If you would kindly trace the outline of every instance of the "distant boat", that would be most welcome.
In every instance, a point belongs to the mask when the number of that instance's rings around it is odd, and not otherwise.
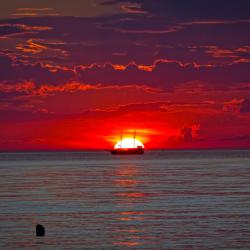
[[[113,148],[111,151],[110,149],[111,154],[118,155],[131,154],[135,155],[133,154],[144,154],[144,150],[143,146],[139,146],[135,147],[136,132],[134,130],[134,147],[125,148],[122,147],[122,142],[123,138],[122,133],[121,131],[121,144],[119,148]]]
[[[144,150],[142,146],[137,146],[137,148],[115,148],[111,150],[112,155],[113,154],[117,154],[121,155],[126,154],[144,154]]]

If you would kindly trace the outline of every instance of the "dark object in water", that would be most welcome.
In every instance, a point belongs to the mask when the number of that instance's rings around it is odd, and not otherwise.
[[[144,150],[143,147],[139,146],[136,147],[138,148],[115,148],[111,150],[112,155],[113,154],[118,154],[120,155],[123,154],[121,155],[126,154],[144,154]]]
[[[45,234],[45,227],[43,225],[39,224],[37,224],[36,227],[36,236],[44,236]]]

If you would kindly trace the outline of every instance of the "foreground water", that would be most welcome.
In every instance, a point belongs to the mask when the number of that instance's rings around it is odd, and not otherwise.
[[[0,153],[0,249],[250,249],[250,151],[148,151],[145,155],[115,156],[111,155],[107,152],[72,152],[28,153]],[[43,224],[46,228],[46,236],[41,238],[35,237],[34,229],[37,223]]]

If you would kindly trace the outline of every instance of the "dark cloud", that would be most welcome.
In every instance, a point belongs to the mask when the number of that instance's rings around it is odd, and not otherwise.
[[[131,17],[130,14],[118,14],[120,15],[90,18],[62,17],[38,17],[13,19],[0,21],[0,25],[7,25],[13,29],[15,27],[26,27],[26,29],[33,29],[32,32],[21,32],[16,38],[23,40],[23,43],[30,39],[40,39],[48,48],[65,50],[69,56],[66,59],[69,65],[88,64],[95,62],[101,63],[106,62],[118,62],[127,63],[131,61],[148,64],[158,57],[183,61],[198,62],[203,58],[203,63],[211,63],[211,56],[204,56],[204,49],[200,46],[218,46],[222,49],[233,49],[248,45],[250,39],[249,26],[249,22],[216,23],[189,22],[183,23],[173,22],[161,17]],[[190,53],[190,47],[200,48],[202,54],[197,59],[197,53]],[[114,57],[113,54],[122,52],[126,55],[122,58]],[[16,30],[8,30],[9,34],[15,34]],[[245,58],[246,52],[242,52],[240,57]],[[43,60],[44,54],[40,54],[38,59]],[[25,53],[26,57],[30,53]],[[217,63],[214,59],[212,62]]]
[[[9,57],[4,56],[0,56],[0,81],[9,82],[13,82],[32,81],[39,85],[44,84],[48,84],[59,85],[69,81],[73,78],[74,74],[71,70],[63,69],[55,71],[49,67],[43,66],[39,63],[32,65],[27,65],[20,62],[12,62]]]
[[[0,26],[0,35],[2,36],[11,34],[15,34],[24,32],[25,31],[21,28],[23,27],[12,25],[6,25],[8,24]]]
[[[157,0],[157,2],[150,0],[128,0],[124,1],[118,0],[112,1],[103,1],[103,4],[109,4],[111,5],[115,3],[135,3],[141,6],[141,9],[151,14],[164,16],[168,19],[173,20],[183,21],[192,19],[196,20],[197,19],[229,19],[227,18],[234,19],[243,19],[249,17],[250,9],[250,4],[248,0],[240,0],[236,2],[234,1],[222,0],[218,1],[214,0],[206,0],[202,1],[198,0],[191,0],[187,1],[179,0]]]
[[[185,142],[189,142],[193,140],[193,131],[191,127],[186,126],[184,127],[180,130],[180,133],[183,141]]]
[[[176,62],[170,62],[163,60],[156,61],[154,65],[139,65],[134,63],[127,66],[108,64],[100,65],[96,64],[89,67],[77,67],[74,69],[50,67],[39,63],[31,64],[25,64],[18,62],[12,62],[7,56],[2,56],[0,59],[1,72],[0,77],[0,81],[7,82],[19,82],[32,81],[38,86],[43,84],[60,85],[72,81],[77,81],[81,83],[90,84],[115,85],[126,85],[133,84],[146,85],[166,90],[174,89],[177,85],[189,82],[199,81],[213,89],[220,88],[227,88],[238,83],[250,82],[250,77],[248,73],[250,69],[250,63],[239,63],[214,67],[206,66],[197,67],[196,65],[192,64],[182,65]]]
[[[240,112],[245,113],[249,113],[250,111],[250,99],[247,99],[243,101],[241,105]]]
[[[2,81],[6,80],[10,77],[9,74],[13,72],[10,71],[12,71],[11,60],[6,56],[1,56],[0,54],[0,81]]]
[[[125,65],[133,61],[138,64],[149,65],[158,59],[163,59],[170,60],[182,63],[195,63],[199,65],[210,65],[214,66],[224,64],[228,65],[235,61],[249,61],[249,53],[248,44],[250,39],[249,24],[248,20],[238,21],[192,21],[180,22],[169,20],[164,17],[159,16],[155,17],[135,16],[128,13],[109,16],[105,16],[89,18],[79,17],[36,17],[18,18],[0,21],[0,33],[2,28],[8,29],[8,35],[11,42],[5,42],[0,40],[0,45],[3,50],[11,50],[12,55],[18,60],[30,64],[40,63],[73,68],[80,65],[87,66],[95,63],[101,65],[108,63]],[[223,53],[223,51],[231,51],[232,53]],[[235,51],[238,49],[243,49],[240,51]]]
[[[198,137],[199,137],[200,131],[200,125],[196,125],[188,126],[190,125],[186,125],[179,129],[179,134],[175,136],[170,136],[167,141],[167,144],[172,145],[176,145],[184,143],[189,143],[200,140]]]
[[[21,16],[44,16],[48,15],[48,16],[52,15],[73,16],[90,16],[105,15],[117,12],[115,8],[109,6],[99,5],[100,0],[71,0],[70,2],[67,0],[35,0],[37,1],[29,0],[9,0],[7,1],[1,1],[0,18],[14,17]]]
[[[227,87],[230,85],[243,82],[249,82],[250,78],[247,73],[250,69],[250,63],[241,63],[217,67],[197,67],[193,64],[183,65],[173,62],[160,61],[152,69],[152,71],[141,68],[137,68],[141,65],[131,65],[122,70],[116,70],[110,63],[103,66],[96,65],[90,68],[77,68],[76,70],[79,80],[89,83],[120,84],[127,84],[131,83],[138,84],[144,84],[165,89],[173,88],[177,84],[195,81],[200,81],[209,85],[209,86],[214,88],[219,87]]]
[[[214,89],[226,88],[236,84],[250,82],[249,72],[250,68],[249,57],[249,15],[246,15],[250,3],[242,1],[238,4],[223,1],[219,3],[215,1],[193,1],[186,3],[182,1],[166,1],[159,0],[156,5],[153,1],[144,0],[126,1],[132,4],[132,13],[123,13],[112,15],[90,17],[69,17],[59,16],[14,18],[0,21],[0,35],[10,35],[9,39],[15,48],[9,48],[7,42],[0,41],[0,46],[7,46],[1,50],[4,56],[0,56],[0,82],[19,82],[32,81],[38,86],[43,84],[62,85],[71,81],[76,81],[88,84],[119,85],[138,84],[169,90],[174,89],[179,84],[190,82],[200,82]],[[125,2],[121,1],[106,1],[105,5]],[[137,15],[139,10],[151,13],[144,15]],[[242,8],[241,12],[236,12],[237,8]]]

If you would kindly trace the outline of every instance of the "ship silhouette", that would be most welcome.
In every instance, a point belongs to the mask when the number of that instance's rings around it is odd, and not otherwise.
[[[136,131],[134,131],[134,147],[132,148],[123,148],[122,145],[123,135],[121,131],[121,142],[120,147],[116,148],[112,148],[114,149],[110,150],[111,154],[117,155],[132,154],[130,155],[139,154],[144,154],[144,150],[143,146],[137,146],[136,148],[135,144],[136,145],[135,141],[136,137]]]

